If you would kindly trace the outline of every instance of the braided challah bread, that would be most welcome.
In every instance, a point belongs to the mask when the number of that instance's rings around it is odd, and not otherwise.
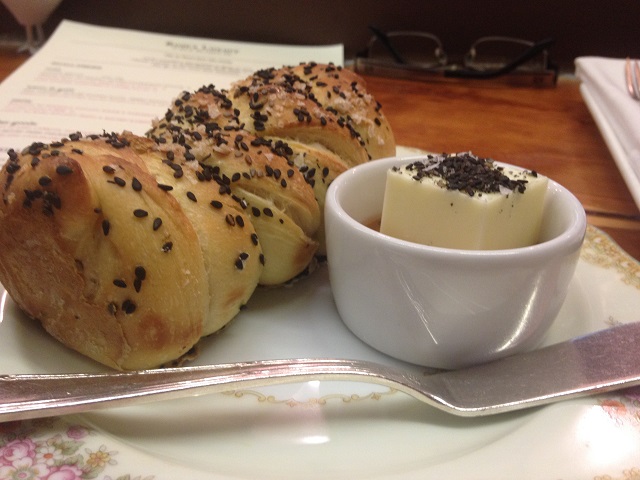
[[[378,105],[355,74],[330,65],[309,64],[261,71],[221,92],[210,85],[178,96],[162,118],[155,120],[145,138],[128,132],[83,136],[79,132],[52,144],[35,143],[19,152],[12,151],[0,174],[0,281],[19,307],[65,345],[112,368],[127,370],[150,368],[172,362],[189,351],[202,337],[222,329],[243,308],[258,285],[279,285],[299,276],[324,249],[322,213],[326,188],[333,178],[351,166],[396,152],[392,132]]]

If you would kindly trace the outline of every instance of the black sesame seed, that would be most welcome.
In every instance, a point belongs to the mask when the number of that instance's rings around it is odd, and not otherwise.
[[[145,280],[146,278],[146,270],[145,268],[141,266],[137,266],[134,271],[136,279]]]
[[[273,212],[270,208],[266,207],[263,210],[263,212],[265,215],[269,217],[274,217]]]
[[[162,249],[163,252],[167,253],[171,251],[173,247],[173,242],[165,242],[167,243],[163,244]]]
[[[122,310],[127,314],[131,314],[135,312],[136,308],[137,308],[135,303],[128,299],[123,302],[122,306]]]
[[[253,244],[257,246],[258,244],[258,237],[256,233],[252,233],[251,236],[251,240]]]
[[[65,165],[60,165],[56,167],[56,173],[59,175],[68,175],[72,173],[73,173],[73,171],[69,166]]]
[[[173,186],[164,184],[158,184],[158,186],[161,190],[165,191],[169,191],[173,190]]]
[[[50,177],[46,176],[41,176],[38,181],[39,185],[44,186],[50,185],[52,181]]]
[[[127,286],[126,282],[124,280],[120,279],[114,279],[113,282],[114,285],[120,288],[126,288]]]
[[[223,206],[222,202],[216,200],[212,200],[210,203],[213,207],[217,209],[221,209]]]
[[[138,191],[138,192],[142,190],[142,185],[139,180],[135,177],[133,177],[132,182],[132,186],[133,190]]]
[[[189,190],[186,194],[187,198],[192,201],[195,202],[197,202],[197,199],[194,193],[190,191]]]
[[[102,170],[106,173],[111,174],[115,173],[115,169],[113,167],[106,165],[102,167]]]
[[[240,227],[244,227],[245,225],[243,217],[242,217],[239,215],[238,214],[235,218],[235,223]]]
[[[137,293],[139,293],[141,289],[142,284],[142,280],[141,280],[138,278],[137,277],[134,281],[134,288]]]
[[[156,231],[161,227],[162,223],[162,219],[158,217],[159,218],[155,218],[153,222],[153,230]]]
[[[143,218],[147,216],[148,216],[148,212],[146,210],[140,209],[135,209],[133,212],[134,216],[138,218]]]
[[[16,163],[9,163],[8,165],[7,163],[6,169],[7,173],[11,175],[15,174],[21,167],[20,164]]]
[[[114,183],[119,186],[122,187],[126,186],[126,181],[120,177],[114,176],[113,180],[113,184]]]
[[[102,221],[102,227],[103,233],[106,237],[109,233],[110,229],[110,222],[106,219]]]

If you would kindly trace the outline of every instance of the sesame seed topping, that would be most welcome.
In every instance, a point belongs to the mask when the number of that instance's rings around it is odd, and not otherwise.
[[[158,217],[159,218],[155,218],[153,222],[153,230],[156,231],[161,227],[162,223],[162,219]]]
[[[13,174],[15,174],[21,167],[19,164],[15,163],[9,163],[6,168],[7,172],[12,175]]]
[[[113,179],[113,183],[114,183],[119,186],[122,187],[126,186],[126,181],[120,177],[114,176]]]
[[[457,190],[472,196],[476,194],[501,192],[505,190],[523,193],[526,189],[527,180],[519,178],[513,179],[504,174],[504,168],[495,165],[493,160],[480,158],[468,153],[439,156],[430,155],[424,160],[415,162],[406,166],[406,171],[410,173],[415,181],[420,181],[424,178],[440,178],[442,187],[451,190]],[[394,167],[393,171],[400,171],[399,167]]]
[[[41,176],[38,181],[39,185],[44,186],[48,186],[52,181],[50,177],[46,176]]]
[[[146,276],[146,270],[144,267],[140,266],[136,266],[134,273],[136,278],[141,280],[145,280]]]
[[[128,299],[123,302],[122,306],[122,310],[127,314],[131,314],[135,312],[136,308],[136,304],[132,301]]]
[[[135,209],[133,212],[134,216],[138,218],[143,218],[147,216],[148,216],[148,212],[146,210],[140,209]]]
[[[68,175],[72,173],[73,173],[73,171],[69,166],[65,165],[60,165],[56,167],[56,173],[60,175]]]

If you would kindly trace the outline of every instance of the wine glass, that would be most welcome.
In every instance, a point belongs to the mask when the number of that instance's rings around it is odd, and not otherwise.
[[[24,26],[26,33],[26,43],[18,49],[20,51],[26,51],[32,54],[44,43],[45,37],[42,26],[51,14],[58,6],[62,0],[0,0],[22,26]]]

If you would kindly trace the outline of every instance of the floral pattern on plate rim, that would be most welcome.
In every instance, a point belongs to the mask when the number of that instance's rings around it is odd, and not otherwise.
[[[43,419],[0,423],[0,479],[7,480],[76,480],[97,478],[106,470],[117,465],[116,457],[119,452],[110,450],[106,445],[101,443],[96,431],[89,427],[79,424],[70,424],[59,418]],[[104,480],[153,480],[154,476],[133,476],[126,474],[114,478],[107,475],[100,477]]]
[[[75,480],[99,478],[109,469],[111,474],[117,463],[118,451],[112,450],[101,441],[97,431],[90,427],[77,423],[69,424],[61,418],[43,419],[0,423],[0,479],[13,480]],[[613,269],[619,273],[623,282],[640,290],[640,263],[628,255],[607,235],[597,228],[589,226],[581,256],[582,260],[606,269]],[[622,391],[616,396],[596,396],[596,405],[603,409],[617,424],[628,424],[640,429],[640,387]],[[364,400],[381,400],[387,393],[378,393],[365,396],[332,394],[312,401],[315,405],[325,405],[328,401],[338,399],[345,403]],[[640,480],[640,468],[634,467],[621,471],[621,476],[599,475],[592,480]],[[102,480],[154,480],[154,475],[139,475],[124,474],[117,476],[103,475]],[[255,396],[259,403],[272,403],[268,396],[248,390],[228,392],[235,397]],[[300,402],[293,400],[282,402],[292,407],[300,406]],[[611,318],[610,324],[617,323]]]

